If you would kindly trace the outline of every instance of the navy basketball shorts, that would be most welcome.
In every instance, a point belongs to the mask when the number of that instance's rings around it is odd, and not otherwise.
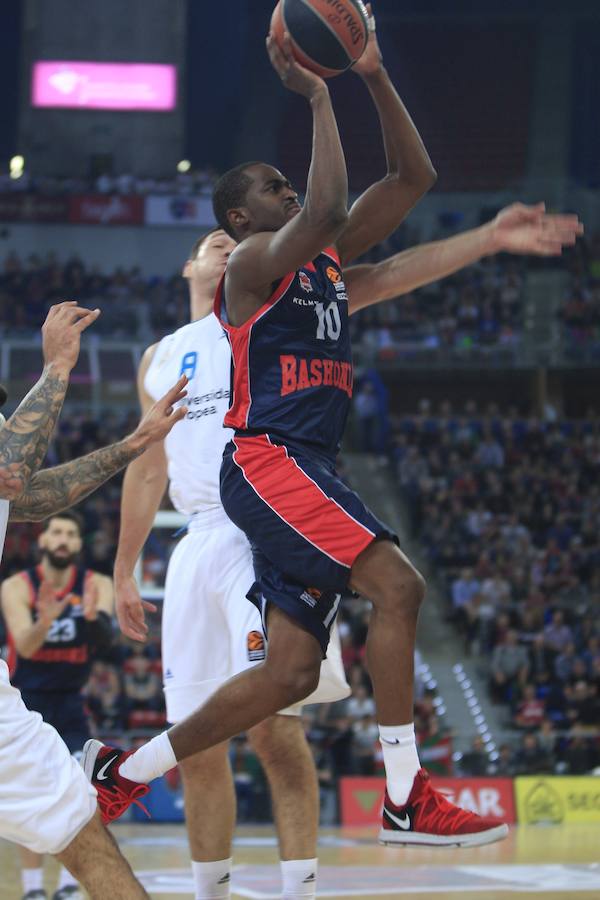
[[[91,736],[83,698],[80,694],[66,692],[34,691],[21,690],[21,695],[26,708],[41,714],[44,721],[54,727],[66,745],[71,754],[80,753],[85,743]]]
[[[325,655],[341,594],[347,587],[352,567],[359,554],[376,539],[387,539],[397,543],[397,537],[371,513],[357,495],[346,486],[337,475],[332,463],[264,435],[236,436],[225,448],[221,472],[221,498],[227,515],[247,535],[253,550],[256,581],[247,597],[259,607],[265,621],[265,606],[273,602],[317,638]]]

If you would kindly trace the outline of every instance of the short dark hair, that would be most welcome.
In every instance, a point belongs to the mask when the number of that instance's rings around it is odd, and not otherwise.
[[[57,519],[62,519],[72,521],[77,526],[80,536],[83,536],[84,526],[84,522],[82,516],[73,510],[63,510],[65,511],[58,512],[50,516],[44,521],[42,529],[43,532],[47,531],[52,520]]]
[[[219,226],[231,237],[237,240],[237,236],[228,219],[227,215],[228,211],[243,205],[246,199],[248,190],[252,183],[252,179],[247,173],[248,169],[262,163],[255,161],[251,161],[242,164],[228,171],[220,177],[214,188],[212,198],[214,214]]]
[[[202,245],[209,237],[217,232],[222,230],[221,226],[217,225],[206,232],[197,239],[192,246],[188,259],[193,262],[196,258]]]

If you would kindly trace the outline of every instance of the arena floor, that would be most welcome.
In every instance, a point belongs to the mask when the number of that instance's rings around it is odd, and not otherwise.
[[[506,841],[471,850],[389,849],[376,844],[371,829],[324,829],[321,834],[319,853],[321,864],[318,896],[334,898],[352,897],[356,900],[370,900],[377,897],[395,897],[437,900],[449,894],[457,894],[471,900],[516,900],[537,895],[550,896],[555,900],[600,898],[600,826],[516,826]],[[182,825],[116,825],[113,831],[150,895],[168,900],[193,895],[185,833]],[[245,827],[239,829],[236,840],[233,894],[234,898],[278,898],[279,878],[275,841],[271,827]],[[19,900],[21,893],[14,851],[10,845],[0,841],[0,900]],[[49,892],[56,886],[56,863],[50,859],[46,865]]]

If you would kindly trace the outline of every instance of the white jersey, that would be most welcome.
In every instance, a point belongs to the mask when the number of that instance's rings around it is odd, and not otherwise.
[[[174,507],[185,515],[220,507],[219,475],[223,450],[234,432],[223,427],[223,419],[229,407],[231,355],[228,341],[216,317],[212,314],[184,326],[162,339],[157,347],[144,380],[145,391],[156,401],[184,374],[188,376],[187,416],[165,437],[165,448],[168,461],[169,493]]]

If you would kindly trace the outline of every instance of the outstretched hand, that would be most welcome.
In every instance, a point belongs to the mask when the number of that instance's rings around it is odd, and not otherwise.
[[[560,256],[563,247],[575,245],[578,236],[583,235],[584,227],[576,215],[547,214],[543,202],[530,207],[520,203],[515,203],[500,211],[490,225],[495,252],[505,251],[517,254],[530,254],[542,256]]]
[[[185,404],[175,408],[177,403],[184,399],[187,393],[185,389],[189,379],[183,374],[176,383],[166,394],[153,404],[143,417],[135,430],[127,440],[137,450],[143,451],[151,444],[163,439],[169,433],[176,423],[182,420],[188,411]]]
[[[310,99],[321,91],[328,91],[324,79],[299,64],[293,54],[290,35],[286,33],[284,37],[283,46],[280,46],[273,36],[269,34],[266,40],[267,49],[271,63],[286,88]]]

